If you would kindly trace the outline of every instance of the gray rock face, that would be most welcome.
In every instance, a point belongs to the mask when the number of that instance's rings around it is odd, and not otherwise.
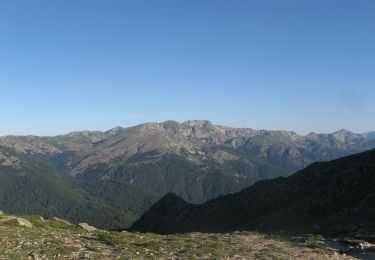
[[[98,229],[94,228],[96,227],[91,226],[86,223],[79,223],[78,226],[82,229],[89,232],[92,232]]]
[[[0,166],[10,167],[14,169],[21,169],[22,167],[22,160],[15,156],[0,151]]]

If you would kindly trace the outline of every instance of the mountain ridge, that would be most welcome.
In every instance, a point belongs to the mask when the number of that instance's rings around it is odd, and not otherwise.
[[[279,132],[292,133],[300,136],[305,137],[311,134],[322,135],[328,135],[340,132],[344,132],[356,134],[364,136],[373,135],[375,131],[371,131],[360,133],[355,132],[351,130],[344,128],[331,132],[324,133],[314,132],[310,132],[306,134],[300,134],[293,130],[273,129],[256,129],[249,127],[239,127],[225,126],[227,125],[213,123],[211,120],[203,119],[193,119],[189,120],[181,121],[171,119],[166,121],[156,122],[146,122],[134,125],[124,127],[119,125],[111,128],[107,130],[88,130],[90,129],[79,130],[53,135],[46,135],[24,134],[19,134],[15,135],[11,134],[0,135],[0,138],[9,137],[32,137],[51,138],[65,136],[72,136],[82,134],[87,134],[85,135],[94,134],[100,134],[107,133],[116,132],[120,131],[124,129],[131,128],[143,125],[149,125],[156,124],[163,125],[172,124],[196,126],[208,125],[212,125],[226,129],[251,130],[261,132],[263,131],[268,132]]]
[[[302,136],[290,131],[255,130],[250,128],[238,128],[216,125],[207,120],[191,120],[180,123],[170,120],[159,123],[147,123],[126,128],[116,127],[104,132],[96,131],[78,131],[52,137],[24,136],[12,136],[0,137],[0,145],[9,149],[17,156],[22,157],[31,162],[44,165],[64,176],[68,176],[87,200],[99,201],[106,207],[119,210],[119,218],[130,215],[132,219],[137,218],[166,193],[174,192],[187,201],[193,203],[201,203],[224,194],[236,192],[261,180],[290,175],[314,162],[330,160],[371,149],[375,147],[375,139],[369,139],[362,135],[344,131],[338,131],[332,134],[312,134],[308,136]],[[126,221],[121,223],[116,221],[117,225],[105,228],[119,228],[129,226],[132,222]],[[19,211],[13,213],[23,214],[22,210],[30,207],[19,202]],[[59,217],[71,219],[70,213]],[[12,166],[19,167],[15,160]],[[93,220],[95,225],[102,226]]]
[[[86,158],[86,162],[90,167],[95,162],[109,161],[122,156],[126,158],[138,153],[147,152],[158,150],[162,152],[179,152],[183,149],[193,153],[202,153],[203,148],[211,145],[226,145],[236,148],[247,149],[251,153],[255,153],[257,157],[269,159],[274,155],[266,153],[280,152],[276,149],[282,149],[286,156],[298,157],[299,153],[312,150],[317,146],[324,146],[323,157],[312,158],[308,155],[302,155],[302,165],[287,169],[290,173],[302,168],[314,161],[328,159],[334,159],[334,155],[324,155],[330,152],[328,147],[333,146],[341,150],[349,150],[351,154],[375,147],[375,139],[366,137],[372,135],[357,134],[344,129],[330,134],[319,134],[311,133],[305,136],[299,135],[292,131],[274,130],[255,130],[251,128],[236,128],[212,124],[209,120],[190,120],[180,123],[176,121],[170,120],[160,123],[146,123],[126,128],[116,127],[104,132],[98,131],[78,131],[52,137],[24,136],[8,136],[0,137],[0,144],[21,153],[44,154],[61,154],[65,150],[87,154],[92,156],[90,163],[90,158]],[[78,174],[86,168],[82,163],[71,170],[72,175]],[[351,149],[350,145],[355,146],[357,141],[363,147]],[[105,145],[113,148],[98,153]],[[194,155],[188,157],[192,160],[197,159]],[[348,155],[343,151],[339,156]],[[367,147],[365,143],[371,143]]]

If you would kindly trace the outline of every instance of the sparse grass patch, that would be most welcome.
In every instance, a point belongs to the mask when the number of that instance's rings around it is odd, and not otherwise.
[[[264,238],[278,241],[285,242],[289,240],[283,236],[279,234],[269,233],[265,234],[263,234]]]
[[[314,234],[310,234],[308,235],[307,236],[307,246],[311,248],[317,248],[322,249],[324,248],[324,244],[322,242],[323,238],[324,240],[323,236]]]
[[[121,245],[122,241],[122,240],[120,237],[120,233],[110,232],[98,231],[94,233],[100,241],[104,242],[104,243],[112,246]]]
[[[254,232],[242,232],[227,234],[188,233],[184,234],[160,235],[152,233],[120,232],[107,232],[98,230],[93,233],[77,232],[74,225],[68,226],[63,222],[49,220],[45,221],[37,216],[30,216],[25,218],[34,224],[34,228],[13,227],[11,222],[5,225],[0,225],[0,259],[3,255],[8,259],[26,259],[30,251],[36,255],[50,259],[57,258],[77,259],[81,258],[90,259],[218,259],[319,259],[323,256],[330,256],[326,251],[304,246],[296,246],[288,241],[284,242],[278,235],[266,235]],[[323,237],[312,234],[309,240],[311,245],[318,243]]]
[[[32,215],[22,217],[28,220],[36,227],[50,229],[56,229],[71,230],[77,232],[82,232],[82,230],[78,228],[77,227],[77,226],[73,224],[69,224],[62,220],[57,219],[53,219],[45,220],[39,216],[37,215]]]
[[[30,215],[32,216],[24,216],[22,217],[30,221],[35,227],[44,228],[46,227],[46,221],[44,220],[39,216],[35,215]]]
[[[66,229],[70,230],[77,231],[79,230],[76,225],[66,223],[62,221],[54,219],[51,219],[46,221],[48,226],[52,228],[59,229]]]
[[[2,222],[0,222],[0,225],[11,227],[20,227],[20,226],[17,220],[15,219],[9,219],[9,220]]]

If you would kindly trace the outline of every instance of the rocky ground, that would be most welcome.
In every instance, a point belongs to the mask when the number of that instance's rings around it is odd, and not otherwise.
[[[228,234],[212,234],[194,233],[170,235],[160,235],[149,233],[117,232],[110,232],[98,230],[84,225],[77,226],[56,218],[47,221],[38,216],[30,216],[22,218],[2,215],[0,219],[0,259],[352,259],[354,258],[325,249],[311,237],[307,243],[291,242],[276,236],[266,235],[258,233],[242,232],[236,232]]]

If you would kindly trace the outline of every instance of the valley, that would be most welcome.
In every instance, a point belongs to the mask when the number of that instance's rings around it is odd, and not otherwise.
[[[120,229],[128,227],[164,195],[171,192],[176,194],[189,203],[202,203],[222,195],[239,191],[261,180],[290,175],[316,161],[325,161],[375,148],[375,141],[370,133],[358,134],[343,130],[330,134],[310,134],[303,136],[287,131],[278,131],[256,130],[249,128],[235,128],[217,125],[205,120],[192,120],[181,123],[170,121],[159,123],[147,123],[127,128],[117,127],[105,132],[95,131],[82,131],[54,137],[22,136],[0,136],[0,204],[3,210],[13,214],[38,214],[47,217],[57,216],[73,222],[84,221],[99,227],[109,229]]]

